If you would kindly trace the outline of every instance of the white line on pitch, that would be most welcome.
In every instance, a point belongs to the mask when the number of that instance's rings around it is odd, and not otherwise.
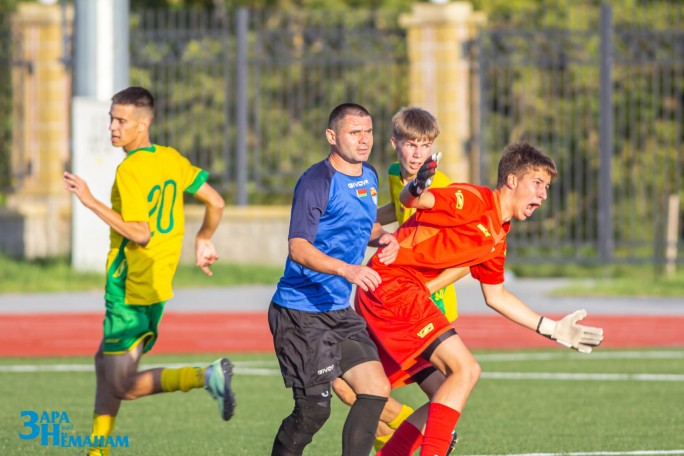
[[[646,352],[634,351],[595,351],[588,355],[579,354],[574,352],[560,350],[556,352],[532,353],[505,353],[475,354],[477,361],[515,361],[538,360],[571,359],[584,361],[614,359],[680,359],[684,358],[684,351],[650,351]]]
[[[639,373],[631,374],[575,373],[515,372],[483,372],[481,376],[483,379],[534,380],[555,380],[566,381],[570,380],[599,381],[639,381],[684,382],[684,375],[670,374],[659,374]],[[82,364],[56,364],[52,365],[10,365],[0,366],[0,372],[17,373],[52,372],[90,372],[94,370],[92,365]],[[262,368],[242,366],[236,362],[235,373],[244,375],[265,376],[275,376],[280,375],[279,369],[267,367]],[[148,365],[140,367],[143,369],[157,367],[182,367],[184,364],[171,364],[164,366],[156,366]]]
[[[649,450],[627,451],[618,452],[616,451],[582,452],[560,453],[536,453],[514,454],[484,455],[466,455],[469,456],[637,456],[660,455],[684,455],[684,449],[678,450]]]
[[[61,372],[93,372],[95,367],[91,364],[61,364],[39,365],[30,365],[0,365],[0,372],[13,373]],[[280,375],[280,370],[276,368],[243,366],[239,363],[236,363],[235,370],[236,374],[263,376]],[[189,364],[146,365],[141,365],[140,368],[142,370],[159,367],[176,368],[195,364]]]
[[[638,373],[629,374],[615,373],[555,373],[533,372],[482,372],[481,377],[485,379],[534,380],[578,380],[601,381],[656,381],[679,382],[684,382],[684,375],[672,374],[660,374]]]

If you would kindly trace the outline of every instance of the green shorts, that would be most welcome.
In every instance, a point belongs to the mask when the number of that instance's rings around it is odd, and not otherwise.
[[[142,342],[144,345],[143,352],[148,352],[155,344],[158,334],[158,326],[164,311],[165,302],[149,305],[128,305],[121,301],[112,302],[108,300],[106,304],[106,312],[104,321],[103,350],[105,354],[120,354],[128,352]]]
[[[119,354],[126,353],[143,342],[143,352],[147,352],[152,349],[157,339],[159,323],[163,314],[165,302],[148,305],[131,305],[125,304],[125,286],[127,271],[127,266],[123,252],[126,242],[125,240],[119,254],[108,271],[105,296],[106,304],[106,312],[103,324],[103,353],[108,354]]]

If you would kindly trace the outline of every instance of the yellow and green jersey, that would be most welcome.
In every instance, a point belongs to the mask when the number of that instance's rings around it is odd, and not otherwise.
[[[390,166],[388,170],[390,197],[394,205],[397,220],[400,225],[407,221],[417,210],[414,208],[407,208],[403,206],[399,198],[402,190],[406,184],[401,175],[401,170],[399,162],[395,162]],[[445,315],[449,321],[453,321],[458,317],[457,308],[457,302],[455,289],[453,283],[446,287],[433,293],[432,299],[435,303]],[[438,188],[445,187],[451,183],[448,177],[440,171],[436,170],[431,187]]]
[[[122,301],[127,304],[146,305],[167,301],[173,296],[172,283],[180,257],[185,226],[183,192],[194,194],[207,179],[208,173],[192,165],[190,161],[173,148],[156,145],[130,151],[117,169],[111,196],[112,209],[120,214],[125,222],[149,222],[151,237],[147,246],[142,247],[128,240],[114,230],[110,229],[110,249],[107,260],[107,276],[106,297],[108,301]]]
[[[399,162],[394,162],[388,169],[389,184],[390,196],[395,208],[395,212],[397,220],[400,226],[416,212],[416,208],[407,208],[402,205],[399,198],[401,192],[406,184],[401,175],[401,170]],[[451,182],[445,174],[438,170],[436,170],[431,187],[440,188],[449,185]]]

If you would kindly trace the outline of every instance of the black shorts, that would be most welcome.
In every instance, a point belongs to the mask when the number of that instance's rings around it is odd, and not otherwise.
[[[284,382],[286,387],[309,388],[316,385],[327,384],[354,366],[369,361],[379,361],[376,347],[367,334],[365,321],[350,307],[341,310],[315,313],[289,309],[272,302],[268,312],[269,325],[273,336],[275,350],[280,366]]]

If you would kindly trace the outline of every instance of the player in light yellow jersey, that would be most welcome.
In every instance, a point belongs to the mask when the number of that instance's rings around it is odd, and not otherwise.
[[[415,213],[415,209],[405,208],[398,199],[402,189],[415,178],[416,174],[427,158],[432,155],[433,143],[439,134],[439,128],[436,120],[432,114],[423,109],[414,107],[400,109],[392,119],[393,133],[390,141],[397,154],[398,161],[392,164],[388,170],[390,197],[391,202],[378,209],[377,221],[382,225],[398,222],[400,226]],[[453,283],[468,273],[467,267],[445,271],[438,277],[426,284],[430,290],[435,290],[432,296],[434,302],[451,322],[457,318],[457,308],[456,295]],[[390,397],[381,416],[381,420],[376,431],[375,449],[379,450],[389,439],[395,430],[413,411],[409,406],[402,404]],[[426,370],[417,373],[412,379],[428,394],[438,383],[436,379],[443,375],[434,369]],[[337,379],[333,384],[333,389],[344,403],[353,404],[356,397],[343,380]],[[437,187],[444,187],[452,183],[444,173],[437,170],[430,186]],[[379,349],[381,358],[383,353]]]
[[[218,359],[207,367],[157,368],[138,372],[141,355],[150,350],[157,339],[158,327],[166,301],[173,297],[172,282],[180,258],[182,241],[185,228],[183,193],[188,192],[205,205],[205,217],[196,238],[196,264],[208,275],[213,275],[209,267],[218,259],[211,239],[221,219],[224,206],[223,198],[207,183],[207,173],[193,165],[175,149],[154,144],[150,141],[149,130],[154,114],[154,98],[148,90],[140,87],[130,87],[113,95],[110,113],[111,145],[123,148],[126,156],[117,169],[111,195],[111,209],[93,196],[85,180],[69,172],[64,173],[64,186],[110,227],[110,249],[107,260],[107,275],[105,289],[106,312],[103,327],[103,338],[95,357],[96,391],[92,437],[102,445],[90,449],[89,454],[108,455],[110,449],[106,444],[110,439],[122,400],[131,400],[161,392],[182,391],[204,387],[218,403],[221,417],[225,420],[231,419],[235,405],[234,395],[231,389],[232,365],[227,358]]]

